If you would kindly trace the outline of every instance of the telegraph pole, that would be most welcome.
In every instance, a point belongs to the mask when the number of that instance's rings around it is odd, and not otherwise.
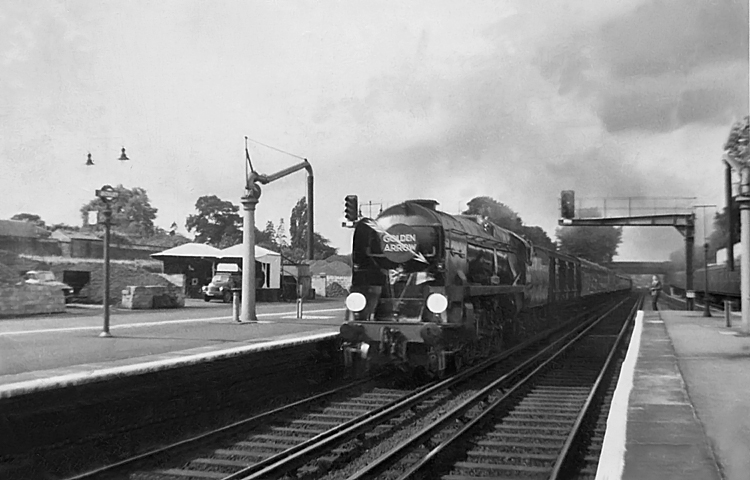
[[[706,208],[715,207],[717,205],[695,205],[694,208],[703,208],[703,231],[704,253],[704,293],[703,297],[704,305],[703,317],[711,317],[709,299],[709,291],[708,268],[708,254],[709,246],[706,239]]]
[[[723,159],[741,174],[740,195],[735,199],[741,211],[741,263],[740,267],[741,273],[741,313],[742,317],[741,332],[746,335],[750,335],[750,171],[746,161],[738,160],[727,154],[725,154]]]

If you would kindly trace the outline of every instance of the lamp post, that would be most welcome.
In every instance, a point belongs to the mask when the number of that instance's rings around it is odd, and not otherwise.
[[[103,248],[104,270],[103,301],[103,330],[99,337],[112,337],[109,330],[110,320],[110,252],[110,232],[112,212],[111,201],[118,197],[118,193],[114,188],[109,185],[104,185],[101,189],[96,191],[96,195],[105,203],[104,215],[105,235]]]
[[[104,218],[105,233],[103,247],[103,260],[104,264],[103,269],[104,280],[103,287],[103,330],[98,337],[108,338],[112,336],[110,332],[110,241],[111,229],[112,207],[111,202],[119,197],[119,193],[110,185],[104,185],[95,192],[96,196],[103,201],[105,207],[103,212]],[[123,146],[121,155],[117,160],[124,161],[129,160]],[[87,159],[86,166],[93,166],[94,164],[89,152]]]
[[[703,317],[711,317],[709,302],[709,291],[708,268],[707,259],[709,247],[708,243],[704,243],[704,306]]]

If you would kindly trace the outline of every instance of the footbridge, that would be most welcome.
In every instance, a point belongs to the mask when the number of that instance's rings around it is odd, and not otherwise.
[[[619,273],[627,275],[663,275],[667,274],[669,270],[670,262],[657,262],[635,261],[624,261],[620,262],[613,262],[605,266]]]

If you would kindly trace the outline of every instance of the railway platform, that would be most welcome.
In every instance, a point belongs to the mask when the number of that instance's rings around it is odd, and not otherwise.
[[[301,318],[297,318],[295,303],[258,304],[258,322],[239,324],[233,321],[231,305],[188,301],[186,308],[165,310],[113,310],[111,325],[112,338],[98,338],[101,331],[101,308],[86,309],[70,307],[65,314],[0,319],[0,399],[37,392],[104,381],[120,377],[138,375],[184,365],[189,365],[332,338],[337,335],[343,308],[343,299],[325,299],[306,303]]]
[[[640,312],[612,404],[596,479],[657,480],[747,480],[750,476],[750,337],[741,335],[738,327],[727,327],[723,316],[704,317],[700,311],[659,310],[653,312],[648,304],[648,310]]]

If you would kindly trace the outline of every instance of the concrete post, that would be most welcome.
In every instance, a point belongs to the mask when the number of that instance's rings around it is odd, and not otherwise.
[[[742,320],[741,331],[743,334],[750,335],[750,231],[750,167],[743,167],[741,173],[741,189],[740,196],[737,200],[741,210],[741,310]]]
[[[260,197],[260,187],[252,182],[251,187],[241,199],[242,204],[244,209],[243,214],[243,246],[242,269],[242,291],[240,321],[244,322],[257,321],[256,310],[256,300],[255,257],[254,253],[255,243],[255,208]]]
[[[232,289],[233,295],[233,320],[236,322],[240,322],[240,292],[236,289]]]
[[[732,326],[731,319],[731,301],[727,300],[725,300],[724,305],[724,313],[725,317],[726,327],[730,328]]]

